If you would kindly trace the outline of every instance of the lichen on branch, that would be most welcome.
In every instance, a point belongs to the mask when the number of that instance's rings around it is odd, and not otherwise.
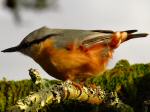
[[[39,86],[40,88],[38,92],[33,92],[28,96],[22,99],[18,100],[18,101],[15,106],[14,106],[9,110],[16,112],[17,109],[17,111],[21,111],[23,110],[27,112],[32,111],[37,111],[41,109],[45,106],[47,106],[53,104],[57,104],[65,100],[77,100],[82,102],[83,101],[92,104],[98,104],[105,103],[108,105],[114,105],[120,102],[118,98],[116,93],[110,92],[112,93],[105,93],[105,91],[100,88],[102,87],[98,86],[94,88],[90,87],[86,87],[84,86],[80,88],[73,83],[75,82],[72,82],[69,80],[62,82],[57,83],[50,86],[49,87],[45,86],[46,82],[46,81],[41,78],[37,70],[33,69],[30,69],[29,72],[30,75],[32,80],[38,88]]]

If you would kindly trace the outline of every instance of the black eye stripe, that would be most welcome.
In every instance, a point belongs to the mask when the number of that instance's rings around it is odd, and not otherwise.
[[[29,47],[34,44],[37,44],[47,39],[47,38],[51,38],[49,37],[60,35],[58,34],[51,34],[47,35],[39,39],[35,40],[31,42],[24,42],[19,45],[20,48],[25,48]]]

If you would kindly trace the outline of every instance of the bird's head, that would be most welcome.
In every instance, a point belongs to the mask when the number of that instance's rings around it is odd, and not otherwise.
[[[21,42],[20,44],[14,47],[9,48],[1,51],[4,52],[21,52],[21,53],[26,55],[32,58],[36,57],[40,52],[43,46],[43,43],[46,39],[47,41],[49,37],[57,35],[55,34],[50,34],[49,29],[50,28],[44,27],[41,28],[36,30],[27,35]]]
[[[0,51],[3,52],[19,52],[32,58],[36,57],[39,53],[40,52],[41,44],[34,44],[30,46],[24,46],[21,44],[18,45],[14,47],[8,48],[4,50]]]

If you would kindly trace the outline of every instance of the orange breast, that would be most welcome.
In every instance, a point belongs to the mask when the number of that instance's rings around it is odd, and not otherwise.
[[[110,56],[106,57],[103,57],[102,54],[104,52],[105,48],[105,46],[98,44],[100,45],[95,45],[87,49],[83,49],[79,47],[74,47],[74,45],[70,45],[73,46],[69,49],[62,48],[60,49],[55,48],[52,46],[48,46],[43,48],[41,54],[40,58],[38,61],[38,63],[42,66],[44,70],[54,77],[59,79],[64,80],[70,79],[71,80],[75,80],[80,79],[78,80],[83,80],[89,77],[96,75],[104,70]]]

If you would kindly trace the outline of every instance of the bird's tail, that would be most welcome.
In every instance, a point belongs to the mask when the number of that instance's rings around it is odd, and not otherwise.
[[[126,39],[124,41],[130,40],[131,39],[145,37],[149,35],[146,33],[136,33],[138,34],[134,33],[138,31],[139,30],[126,30],[128,31],[124,31],[122,32],[127,32],[127,36],[128,35]]]
[[[122,43],[126,41],[131,39],[136,38],[146,37],[149,34],[145,33],[134,33],[138,31],[136,30],[129,30],[116,32],[107,30],[95,30],[92,32],[99,32],[99,34],[94,34],[90,37],[92,38],[86,38],[82,41],[82,45],[87,46],[89,46],[87,47],[97,44],[101,43],[100,44],[110,45],[114,47],[115,48],[117,47]]]
[[[145,33],[134,33],[138,31],[136,30],[125,30],[127,31],[114,32],[112,36],[112,40],[111,40],[109,45],[113,48],[115,48],[119,47],[120,44],[125,42],[131,39],[145,37],[149,34]]]

